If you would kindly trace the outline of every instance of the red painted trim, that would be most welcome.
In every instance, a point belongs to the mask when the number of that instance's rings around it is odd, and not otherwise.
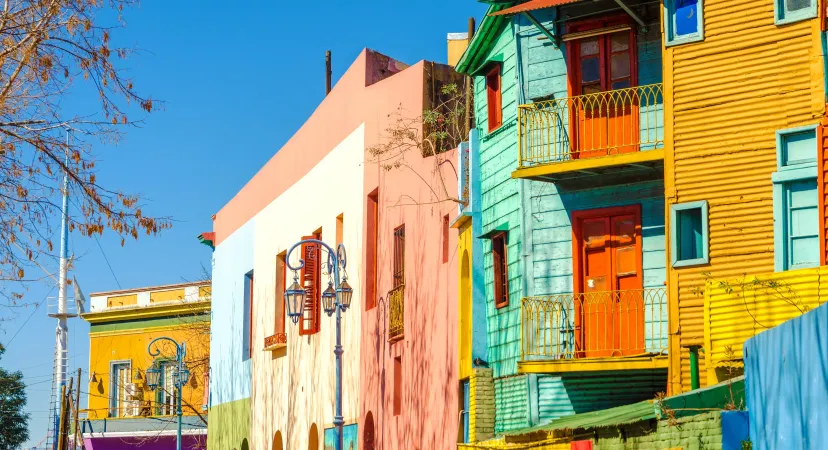
[[[828,258],[826,255],[826,226],[828,226],[826,222],[825,195],[825,152],[828,151],[828,146],[825,141],[825,127],[828,126],[828,105],[826,105],[826,116],[824,116],[821,126],[817,127],[818,157],[818,178],[817,182],[818,188],[818,202],[820,222],[819,230],[820,260],[820,265],[824,265],[828,264]]]
[[[492,254],[493,280],[493,288],[495,308],[500,309],[508,306],[510,302],[508,280],[508,233],[505,231],[494,234],[491,238],[492,244],[497,240],[502,239],[502,254],[496,254],[493,248]],[[500,282],[505,277],[506,281],[505,286]]]
[[[502,126],[502,63],[494,63],[486,75],[487,107],[488,131],[491,132]],[[497,80],[497,90],[492,90],[489,79],[496,76]]]

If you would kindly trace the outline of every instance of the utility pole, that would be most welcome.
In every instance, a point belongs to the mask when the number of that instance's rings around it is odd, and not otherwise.
[[[74,418],[73,443],[74,441],[73,448],[78,448],[78,438],[82,439],[82,433],[79,433],[79,404],[80,394],[81,372],[81,368],[78,368],[77,373],[76,387],[75,398]]]

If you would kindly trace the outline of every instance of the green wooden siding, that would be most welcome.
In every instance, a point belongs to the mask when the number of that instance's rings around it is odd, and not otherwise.
[[[520,324],[521,272],[520,261],[521,243],[519,182],[511,178],[511,172],[517,168],[517,132],[516,125],[517,109],[516,60],[514,31],[510,22],[501,27],[486,59],[502,63],[501,81],[503,113],[503,125],[492,133],[488,133],[488,123],[485,78],[480,76],[475,77],[475,107],[480,140],[481,208],[482,232],[487,233],[495,229],[508,225],[509,232],[507,249],[510,305],[500,309],[494,309],[493,292],[493,276],[490,241],[484,241],[484,264],[488,326],[489,363],[495,378],[516,374],[519,355]]]
[[[495,405],[496,409],[495,422],[495,435],[511,430],[523,428],[530,426],[530,412],[529,399],[528,376],[524,375],[504,378],[495,379]]]

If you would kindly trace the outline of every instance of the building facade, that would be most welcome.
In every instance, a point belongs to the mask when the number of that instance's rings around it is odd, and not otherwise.
[[[456,353],[447,340],[456,334],[456,241],[449,234],[449,214],[455,210],[456,173],[441,162],[455,159],[453,146],[427,158],[414,143],[407,153],[383,153],[391,130],[410,119],[419,133],[427,133],[417,122],[424,110],[440,103],[441,89],[456,77],[448,66],[425,62],[409,66],[371,50],[363,51],[304,125],[215,217],[213,232],[201,235],[215,245],[213,280],[217,294],[212,340],[213,349],[210,448],[247,448],[268,449],[332,447],[335,434],[333,422],[335,397],[334,320],[323,315],[319,295],[329,280],[326,251],[317,244],[304,244],[288,255],[293,244],[305,238],[316,238],[335,248],[341,243],[347,251],[347,278],[355,293],[350,308],[342,314],[344,448],[405,448],[416,440],[427,439],[433,449],[454,444],[458,423],[453,409],[441,416],[428,407],[436,401],[456,401]],[[283,294],[295,278],[307,288],[306,302],[295,325],[286,314]],[[303,269],[293,272],[301,257],[306,262]]]
[[[675,393],[714,383],[742,373],[742,346],[746,339],[819,303],[818,266],[823,263],[824,212],[820,211],[817,162],[821,148],[820,127],[825,109],[824,51],[818,0],[809,0],[795,4],[770,0],[759,2],[709,0],[699,4],[691,30],[679,28],[665,35],[665,113],[666,121],[665,193],[670,234],[668,282],[670,303],[670,391]],[[683,13],[669,4],[664,13],[668,25]]]
[[[546,423],[559,417],[632,403],[650,398],[667,387],[667,315],[663,163],[664,156],[663,105],[658,7],[631,2],[630,14],[613,2],[573,3],[550,9],[548,2],[529,2],[516,5],[499,3],[490,8],[457,70],[475,76],[476,113],[480,144],[481,211],[484,254],[489,364],[494,374],[495,434]]]
[[[185,363],[190,371],[190,380],[182,389],[183,427],[183,448],[203,448],[206,443],[208,394],[211,287],[209,281],[95,293],[90,294],[90,310],[80,316],[90,323],[90,349],[87,417],[80,424],[86,448],[100,450],[122,448],[124,444],[145,446],[149,448],[174,448],[176,437],[176,407],[177,393],[172,383],[176,349],[167,341],[158,341],[151,350],[160,352],[158,356],[150,355],[148,345],[156,338],[167,337],[186,345]],[[147,384],[146,372],[151,366],[161,370],[159,386],[153,391]]]

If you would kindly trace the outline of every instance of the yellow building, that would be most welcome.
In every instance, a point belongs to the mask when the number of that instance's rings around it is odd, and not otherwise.
[[[87,419],[83,423],[84,440],[92,442],[111,439],[127,440],[134,439],[164,447],[175,439],[177,390],[172,387],[176,349],[170,341],[158,341],[151,350],[160,352],[155,358],[148,353],[148,346],[152,340],[164,336],[186,345],[185,361],[191,375],[181,394],[185,434],[184,448],[193,448],[206,440],[206,418],[209,357],[211,285],[207,281],[90,294],[90,310],[80,316],[90,323],[90,351]],[[153,366],[161,370],[158,387],[153,391],[148,388],[146,371]]]
[[[741,353],[744,340],[806,310],[810,305],[821,303],[819,280],[819,222],[817,184],[817,128],[824,110],[824,75],[817,1],[789,2],[774,0],[701,0],[688,2],[665,1],[663,22],[665,117],[665,206],[669,232],[668,254],[670,390],[673,395],[696,386],[707,386],[742,373]]]

